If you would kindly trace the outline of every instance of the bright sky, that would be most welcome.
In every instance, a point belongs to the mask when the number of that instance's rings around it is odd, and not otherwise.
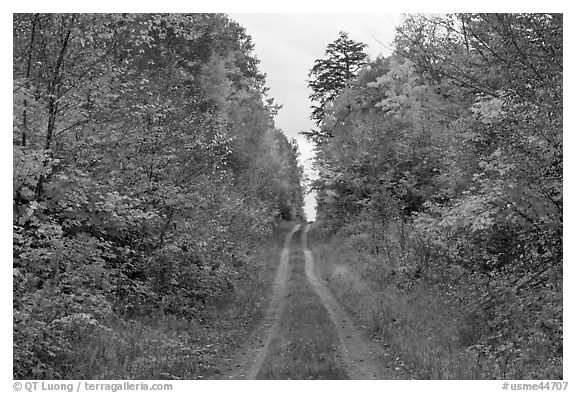
[[[339,31],[349,32],[350,39],[368,44],[367,53],[373,58],[380,54],[387,56],[391,53],[389,48],[394,34],[394,27],[399,24],[401,16],[397,14],[362,14],[340,13],[336,14],[302,13],[250,14],[246,13],[231,13],[230,17],[244,27],[252,38],[255,45],[255,54],[260,60],[260,70],[267,74],[267,84],[270,88],[269,95],[274,98],[275,102],[283,106],[276,118],[276,125],[289,137],[297,140],[301,154],[301,162],[304,166],[308,176],[314,176],[311,170],[313,147],[299,132],[313,128],[314,124],[309,118],[310,112],[309,90],[307,86],[308,73],[316,59],[324,57],[327,45],[337,39]],[[315,219],[315,198],[313,194],[307,194],[305,210],[309,221]]]

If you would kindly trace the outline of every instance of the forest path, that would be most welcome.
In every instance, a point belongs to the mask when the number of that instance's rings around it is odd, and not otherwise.
[[[229,361],[223,379],[397,379],[402,377],[395,372],[393,363],[382,351],[379,345],[373,343],[356,328],[351,319],[338,303],[328,289],[316,276],[313,254],[308,245],[307,235],[311,226],[306,223],[303,229],[300,225],[295,226],[286,236],[272,288],[271,299],[263,322],[255,330],[237,356]],[[293,235],[300,230],[301,243],[292,242]]]
[[[286,236],[281,254],[279,263],[272,287],[272,293],[269,305],[262,323],[256,329],[251,336],[241,352],[232,361],[233,366],[229,367],[226,375],[224,379],[255,379],[258,373],[261,368],[269,347],[278,325],[286,298],[286,282],[288,275],[288,271],[290,255],[290,245],[294,234],[301,227],[298,223]]]
[[[310,284],[328,312],[335,327],[340,343],[341,353],[346,366],[346,370],[350,379],[395,379],[399,377],[394,372],[389,362],[384,360],[385,355],[379,346],[369,341],[354,325],[351,319],[338,303],[326,286],[316,278],[314,260],[312,252],[308,247],[307,235],[312,225],[307,224],[302,233],[302,246],[305,258],[305,267],[306,275]]]

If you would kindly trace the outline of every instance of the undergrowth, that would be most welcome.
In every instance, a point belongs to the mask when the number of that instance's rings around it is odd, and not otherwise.
[[[511,355],[502,355],[511,345],[507,337],[499,336],[488,346],[484,344],[492,337],[487,337],[490,328],[503,318],[511,320],[509,330],[521,334],[525,332],[520,325],[526,318],[526,314],[508,315],[492,315],[492,319],[469,309],[470,301],[460,294],[465,291],[472,293],[471,281],[455,272],[447,272],[454,276],[454,282],[440,284],[436,281],[443,278],[439,271],[437,276],[421,269],[410,269],[410,259],[403,259],[391,253],[390,258],[384,252],[377,255],[361,244],[355,243],[354,236],[330,235],[317,224],[310,234],[311,245],[316,258],[319,274],[339,301],[368,332],[374,341],[400,355],[397,360],[398,366],[404,368],[416,379],[488,379],[511,378],[521,379],[538,378],[557,379],[562,378],[562,366],[548,356],[556,350],[544,339],[537,343],[529,342]],[[484,348],[500,355],[491,357]]]
[[[220,359],[233,352],[242,345],[244,338],[260,320],[285,234],[292,224],[282,224],[268,241],[261,244],[245,263],[245,274],[227,294],[212,304],[207,304],[193,320],[157,312],[146,317],[127,319],[117,315],[105,320],[97,321],[87,315],[79,315],[75,318],[64,321],[66,328],[58,329],[60,337],[50,337],[48,341],[55,347],[49,362],[57,365],[61,375],[52,375],[60,379],[203,379],[218,378],[220,371],[218,367]],[[37,377],[52,377],[39,366],[35,371]],[[62,343],[62,348],[58,348],[58,343]]]

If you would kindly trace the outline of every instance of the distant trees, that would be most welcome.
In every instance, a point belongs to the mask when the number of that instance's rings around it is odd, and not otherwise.
[[[325,55],[326,59],[317,59],[309,74],[309,78],[308,85],[312,91],[310,99],[318,104],[312,106],[312,113],[310,117],[319,126],[322,124],[326,115],[327,107],[354,78],[359,70],[366,62],[368,57],[364,50],[366,44],[356,42],[348,37],[347,32],[340,32],[338,38],[332,43],[328,44]],[[315,135],[313,131],[311,135]]]
[[[203,307],[232,289],[238,278],[250,273],[242,269],[254,243],[267,235],[276,220],[302,217],[301,169],[297,162],[297,147],[273,126],[274,104],[266,95],[265,79],[251,53],[253,45],[242,27],[220,14],[15,14],[13,20],[14,42],[13,222],[14,270],[14,378],[67,378],[74,368],[74,355],[81,344],[74,332],[105,332],[110,320],[137,318],[154,313],[193,319]]]
[[[368,221],[376,234],[389,244],[391,225],[398,223],[398,244],[400,257],[420,273],[428,271],[428,279],[441,277],[452,290],[456,287],[477,322],[474,343],[490,359],[507,362],[515,358],[517,375],[558,375],[562,344],[562,297],[558,279],[562,274],[562,229],[563,209],[562,186],[562,73],[562,16],[553,14],[459,14],[446,16],[409,15],[397,30],[393,56],[372,61],[362,68],[355,79],[333,97],[320,126],[319,134],[332,136],[317,144],[319,215],[333,231]],[[535,348],[546,347],[545,372],[529,365],[542,355]],[[459,285],[448,272],[455,264],[467,272]]]

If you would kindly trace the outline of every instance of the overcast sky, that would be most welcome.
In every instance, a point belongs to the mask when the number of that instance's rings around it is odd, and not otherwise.
[[[232,13],[230,17],[244,27],[252,38],[255,45],[255,55],[260,61],[260,70],[267,74],[267,84],[270,89],[269,95],[275,99],[276,103],[283,106],[276,118],[276,124],[288,137],[296,139],[300,149],[302,162],[310,175],[310,160],[313,156],[312,146],[299,132],[313,128],[313,122],[309,119],[310,111],[309,90],[307,86],[308,73],[316,59],[324,57],[327,45],[337,39],[339,31],[348,32],[350,39],[368,44],[367,52],[373,59],[380,54],[388,56],[390,52],[389,48],[394,34],[394,27],[399,24],[401,18],[400,14],[352,14],[348,13],[328,14],[311,13],[307,14],[250,14],[246,13],[240,14]],[[314,196],[309,194],[306,198],[306,212],[309,220],[313,220],[315,215]]]

